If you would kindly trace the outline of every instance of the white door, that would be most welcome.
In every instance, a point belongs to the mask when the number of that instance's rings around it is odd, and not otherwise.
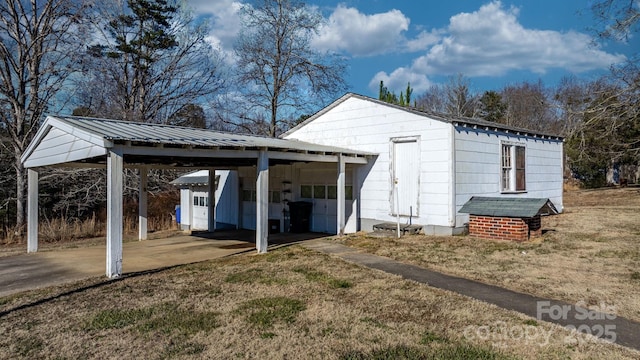
[[[395,140],[393,143],[393,177],[392,182],[395,182],[395,189],[392,188],[391,204],[392,214],[398,214],[402,216],[418,216],[420,160],[420,153],[417,139],[413,138],[405,140]]]
[[[193,201],[192,214],[192,229],[197,230],[208,230],[208,193],[204,191],[194,191],[192,201]]]

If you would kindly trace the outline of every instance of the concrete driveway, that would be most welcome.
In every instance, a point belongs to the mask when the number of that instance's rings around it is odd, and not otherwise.
[[[105,244],[77,248],[46,250],[35,253],[0,257],[0,297],[23,291],[64,283],[105,274],[106,260]],[[250,241],[252,232],[241,232],[224,232],[191,236],[177,236],[161,239],[127,242],[123,244],[123,273],[130,273],[213,259],[255,249],[255,244]]]

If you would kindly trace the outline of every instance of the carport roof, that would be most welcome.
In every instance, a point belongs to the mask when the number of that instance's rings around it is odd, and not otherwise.
[[[25,167],[31,167],[70,163],[104,164],[108,150],[118,150],[124,155],[126,163],[141,163],[162,164],[175,166],[232,165],[246,165],[246,159],[257,159],[257,151],[265,150],[279,154],[272,157],[273,161],[323,161],[320,157],[325,156],[324,161],[331,161],[325,157],[341,155],[347,157],[347,162],[354,162],[353,159],[360,158],[366,162],[365,157],[374,154],[365,152],[292,140],[237,134],[208,130],[156,124],[93,118],[66,116],[48,116],[22,157]],[[211,162],[212,158],[234,158],[234,161]],[[210,159],[206,161],[192,161],[206,158]]]

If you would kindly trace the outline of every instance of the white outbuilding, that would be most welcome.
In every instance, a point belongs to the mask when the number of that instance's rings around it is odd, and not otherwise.
[[[284,139],[348,149],[373,155],[367,164],[347,164],[345,171],[345,232],[368,231],[381,224],[410,224],[428,234],[457,234],[462,232],[469,221],[469,214],[458,212],[472,196],[503,198],[549,199],[560,213],[563,207],[563,141],[561,137],[476,119],[453,117],[390,104],[350,92],[283,135]],[[307,230],[333,234],[338,233],[338,196],[335,165],[323,163],[296,162],[271,167],[269,185],[269,225],[277,224],[281,231],[291,231],[289,202],[306,202],[312,207]],[[231,181],[237,181],[239,203],[228,197],[230,203],[219,202],[216,216],[222,211],[238,212],[238,227],[252,230],[255,223],[255,172],[253,168],[240,166]],[[193,194],[183,192],[182,204],[196,201]]]
[[[350,230],[370,230],[380,222],[395,222],[419,224],[426,234],[454,234],[462,232],[469,219],[469,215],[458,211],[473,196],[525,198],[548,198],[560,213],[563,208],[563,138],[556,136],[477,119],[453,117],[389,104],[369,97],[348,93],[283,135],[284,139],[301,141],[374,153],[378,155],[366,165],[354,168],[350,173],[354,192],[359,202],[346,222],[358,225]],[[301,169],[296,191],[301,194],[305,187],[328,184],[331,177],[316,170],[310,177]],[[314,212],[325,212],[322,206],[314,206]],[[319,204],[324,201],[320,195]],[[313,193],[312,201],[317,202]]]

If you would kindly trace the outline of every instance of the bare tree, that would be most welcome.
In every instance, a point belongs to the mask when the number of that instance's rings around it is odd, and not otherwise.
[[[287,111],[293,112],[300,111],[308,113],[310,107],[319,105],[344,90],[343,72],[345,67],[342,59],[336,55],[316,52],[310,45],[310,38],[317,32],[323,21],[321,14],[302,3],[292,0],[257,0],[256,6],[244,5],[241,11],[244,26],[235,48],[239,73],[239,82],[245,87],[241,89],[246,101],[246,110],[242,110],[244,118],[260,120],[261,116],[267,116],[269,125],[268,136],[276,136],[280,125],[287,119],[294,119],[291,113],[283,115]]]
[[[477,95],[472,93],[470,87],[470,80],[460,73],[455,76],[450,76],[448,82],[444,85],[445,101],[445,107],[448,114],[459,117],[474,117],[478,116],[480,107]]]
[[[16,178],[16,227],[21,231],[25,223],[26,197],[25,184],[26,172],[20,160],[29,142],[35,133],[45,111],[49,109],[66,80],[74,70],[73,63],[81,45],[81,20],[85,7],[90,4],[84,1],[62,0],[31,1],[23,0],[5,0],[0,5],[0,122],[9,137]]]
[[[416,99],[417,107],[426,110],[450,115],[458,117],[474,117],[478,116],[481,108],[479,100],[479,96],[471,91],[469,79],[462,74],[458,74],[448,78],[448,82],[441,85],[433,85],[422,95]]]
[[[607,139],[596,143],[603,149],[596,149],[599,154],[607,154],[610,161],[617,161],[621,159],[628,163],[640,164],[640,53],[636,52],[633,56],[629,57],[625,63],[612,65],[610,74],[591,84],[589,90],[591,99],[582,114],[584,119],[575,135],[584,138],[585,134],[597,139]],[[600,0],[593,3],[591,7],[596,23],[594,30],[595,39],[624,41],[637,34],[640,22],[640,9],[636,0]],[[594,150],[592,143],[579,151],[590,152]],[[578,146],[586,143],[582,141],[571,141]]]
[[[502,97],[507,106],[504,119],[504,123],[508,125],[533,130],[551,133],[558,133],[559,129],[557,128],[559,124],[556,109],[548,90],[540,80],[538,82],[532,83],[527,81],[518,84],[505,86],[501,92]]]
[[[596,20],[596,24],[593,30],[599,38],[611,38],[619,40],[627,40],[637,29],[640,19],[640,8],[636,0],[599,0],[591,3],[591,8]]]
[[[445,113],[447,112],[445,104],[446,103],[444,91],[443,87],[439,85],[432,85],[425,93],[421,95],[416,99],[417,107],[420,109],[433,112],[441,113]]]

